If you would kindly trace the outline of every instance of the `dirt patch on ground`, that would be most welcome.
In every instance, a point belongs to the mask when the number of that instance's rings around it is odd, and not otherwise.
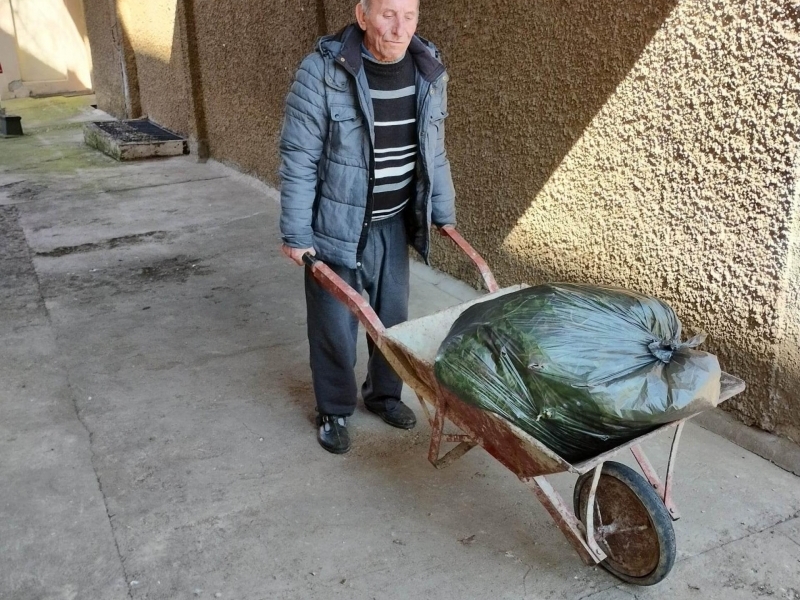
[[[8,194],[9,199],[14,200],[21,200],[25,201],[35,199],[39,194],[47,189],[47,186],[42,184],[25,181],[20,181],[0,186],[0,191],[4,192]]]
[[[140,268],[139,278],[152,282],[157,281],[175,281],[183,283],[192,275],[204,275],[210,272],[209,268],[200,264],[200,260],[183,256],[170,257]]]
[[[293,404],[301,408],[309,423],[315,424],[317,414],[313,388],[311,381],[305,380],[292,380],[283,381],[285,385]]]
[[[429,443],[429,434],[415,429],[405,431],[393,428],[382,423],[377,425],[366,420],[373,416],[357,412],[355,416],[357,423],[349,422],[352,433],[352,446],[349,455],[356,457],[374,458],[378,457],[385,458],[407,453],[413,449],[414,452],[425,454]]]
[[[211,274],[213,270],[202,264],[202,259],[181,255],[156,259],[149,261],[139,259],[132,263],[120,263],[112,267],[91,269],[83,271],[52,274],[43,277],[41,284],[43,296],[48,299],[68,295],[82,302],[94,301],[98,299],[125,293],[137,293],[168,283],[184,283],[193,277]]]
[[[68,246],[58,247],[49,251],[36,253],[36,257],[59,257],[77,253],[92,252],[90,251],[111,249],[143,243],[149,241],[163,241],[168,237],[168,233],[164,231],[152,231],[144,233],[117,237],[97,243],[89,243],[73,246]]]

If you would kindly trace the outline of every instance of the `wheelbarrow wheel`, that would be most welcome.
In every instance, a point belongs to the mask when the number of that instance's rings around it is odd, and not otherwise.
[[[599,563],[608,571],[625,582],[643,586],[653,585],[664,579],[673,567],[676,556],[676,541],[671,519],[660,497],[644,478],[627,466],[616,462],[604,462],[596,493],[593,518],[594,536],[598,546],[607,554],[607,559]],[[579,478],[575,486],[573,499],[575,513],[584,523],[593,472],[589,471]]]

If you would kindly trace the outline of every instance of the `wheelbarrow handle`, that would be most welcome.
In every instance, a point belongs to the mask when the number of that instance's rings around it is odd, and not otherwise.
[[[312,275],[320,286],[348,307],[365,328],[371,339],[380,346],[385,330],[384,326],[378,316],[365,298],[338,275],[327,265],[312,254],[307,252],[302,257],[303,262],[309,268]],[[446,225],[439,228],[440,233],[454,241],[465,254],[474,262],[481,274],[489,292],[495,292],[500,288],[487,264],[474,248],[460,235],[452,225]]]
[[[313,268],[314,264],[319,261],[316,256],[310,253],[311,252],[307,252],[302,255],[302,260],[305,265]]]
[[[481,256],[460,234],[453,225],[444,225],[438,229],[442,235],[451,239],[472,261],[478,269],[483,279],[487,289],[490,293],[500,290],[493,274],[485,261]]]
[[[340,301],[344,303],[351,312],[363,325],[371,339],[380,347],[385,328],[378,316],[367,300],[323,262],[307,251],[301,258],[310,270],[311,274],[321,287]]]

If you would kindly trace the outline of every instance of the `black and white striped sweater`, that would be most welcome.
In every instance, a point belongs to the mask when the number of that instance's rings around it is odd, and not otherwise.
[[[412,58],[407,52],[402,59],[393,63],[378,62],[366,55],[364,65],[374,111],[375,139],[375,162],[372,221],[385,219],[401,213],[414,193],[417,152],[416,98],[415,87],[415,66]]]

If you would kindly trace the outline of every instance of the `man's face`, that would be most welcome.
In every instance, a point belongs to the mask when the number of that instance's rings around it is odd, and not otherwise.
[[[416,30],[418,19],[418,0],[371,0],[369,13],[365,14],[360,3],[356,7],[356,15],[359,25],[364,31],[364,43],[367,49],[380,61],[386,62],[398,60],[404,55]]]

